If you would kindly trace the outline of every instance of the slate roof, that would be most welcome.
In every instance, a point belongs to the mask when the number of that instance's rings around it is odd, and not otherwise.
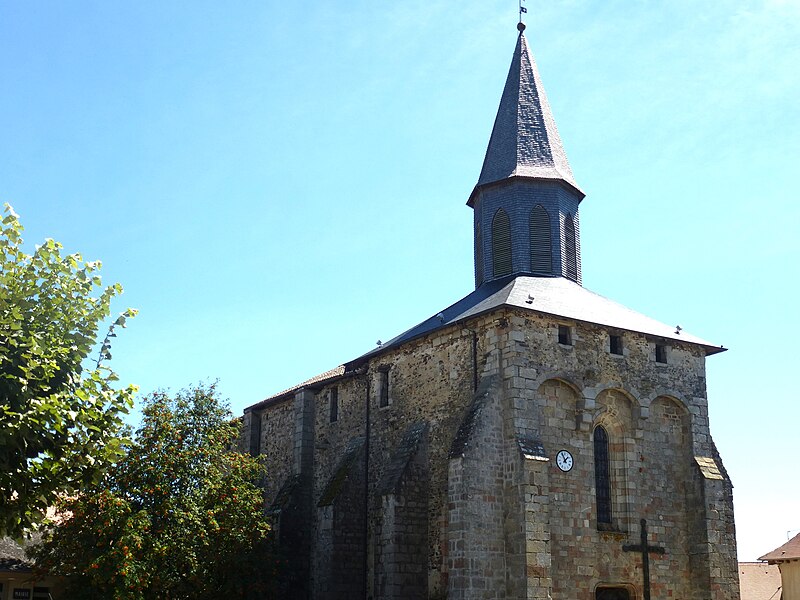
[[[708,354],[718,353],[726,349],[684,331],[676,332],[676,326],[670,326],[641,314],[591,291],[563,277],[538,277],[521,275],[489,282],[444,310],[361,357],[367,358],[444,327],[503,306],[514,307],[579,321],[650,335],[658,338],[671,339],[703,346]]]
[[[648,335],[656,338],[679,341],[702,346],[708,355],[719,353],[727,349],[681,330],[679,333],[675,325],[670,326],[635,311],[593,292],[563,277],[550,277],[518,275],[488,282],[450,306],[378,347],[357,358],[281,392],[245,409],[245,412],[257,410],[276,402],[302,388],[329,383],[344,377],[352,376],[357,368],[368,360],[391,349],[445,327],[501,307],[514,307],[555,316]]]
[[[533,438],[524,436],[517,437],[517,442],[521,452],[526,459],[541,461],[549,461],[549,459],[542,442]]]
[[[741,600],[781,600],[781,576],[777,566],[756,562],[741,562],[738,564],[739,570],[739,576],[740,596]]]
[[[800,559],[800,533],[781,546],[759,558],[759,560],[766,561],[773,563]]]
[[[545,179],[561,180],[584,196],[574,179],[537,67],[522,30],[519,35],[478,182],[468,203],[472,205],[475,192],[481,186],[518,176]]]
[[[0,540],[0,572],[30,572],[32,569],[32,562],[26,557],[24,548],[12,539],[7,537],[2,537]]]

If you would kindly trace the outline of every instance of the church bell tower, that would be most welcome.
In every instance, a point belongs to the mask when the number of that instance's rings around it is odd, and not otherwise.
[[[524,34],[525,24],[518,23],[519,35],[480,175],[479,179],[467,203],[474,209],[475,274],[476,288],[487,282],[519,275],[530,275],[546,277],[562,277],[581,284],[580,244],[578,206],[585,195],[575,182],[533,57]]]

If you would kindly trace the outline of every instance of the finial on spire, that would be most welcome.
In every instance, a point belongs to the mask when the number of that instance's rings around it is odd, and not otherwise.
[[[523,14],[527,13],[527,8],[522,3],[526,0],[519,0],[519,21],[517,25],[517,28],[520,33],[524,31],[526,27],[523,21]]]

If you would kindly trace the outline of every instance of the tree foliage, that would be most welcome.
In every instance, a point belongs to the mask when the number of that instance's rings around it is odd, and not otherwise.
[[[214,385],[184,391],[171,398],[166,393],[155,393],[144,399],[143,418],[127,455],[114,466],[98,484],[77,497],[62,502],[63,521],[46,534],[45,541],[35,552],[36,561],[44,570],[68,576],[70,598],[89,600],[102,599],[139,600],[154,598],[197,600],[227,597],[265,597],[272,575],[266,555],[269,529],[263,509],[263,493],[257,485],[263,474],[258,460],[233,450],[240,431],[227,409],[217,399]]]
[[[99,477],[104,467],[120,455],[122,441],[118,438],[123,416],[132,404],[133,386],[121,390],[111,387],[117,376],[102,363],[110,357],[110,341],[116,327],[124,327],[126,319],[134,315],[135,311],[125,311],[109,329],[98,358],[88,369],[84,366],[97,341],[99,327],[110,312],[110,302],[123,291],[119,284],[102,288],[99,262],[84,262],[79,254],[63,254],[60,243],[48,239],[30,255],[22,250],[22,227],[16,214],[6,205],[0,223],[0,535],[18,535],[35,524],[60,494],[70,494]]]

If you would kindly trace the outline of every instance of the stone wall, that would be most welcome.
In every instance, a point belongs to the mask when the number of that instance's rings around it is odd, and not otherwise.
[[[731,484],[710,438],[702,348],[670,341],[665,364],[655,361],[655,344],[661,340],[517,309],[499,309],[378,354],[356,374],[315,385],[294,398],[264,409],[260,446],[275,477],[267,486],[268,497],[279,495],[277,481],[299,473],[308,477],[311,498],[306,518],[313,542],[312,597],[329,599],[359,592],[338,587],[334,580],[365,583],[375,598],[526,598],[592,600],[597,586],[620,586],[642,595],[641,555],[623,550],[623,545],[639,543],[639,520],[647,519],[650,543],[665,547],[665,555],[651,554],[652,597],[733,599],[737,589]],[[596,514],[593,435],[598,424],[608,432],[613,516],[610,524],[598,524]],[[354,439],[364,439],[363,455],[351,466],[332,502],[323,502]],[[566,474],[555,466],[554,455],[563,449],[572,452],[575,466]],[[610,353],[610,333],[622,337],[622,355]],[[339,401],[338,420],[331,422],[330,404],[334,385]],[[570,327],[572,344],[559,344],[558,325]],[[382,372],[388,372],[388,405],[381,406]],[[347,567],[332,569],[339,556]],[[363,475],[369,475],[365,503]],[[409,433],[425,431],[411,443]],[[473,364],[473,343],[477,348],[478,361]],[[481,385],[473,390],[476,371]]]
[[[379,516],[380,522],[375,564],[376,578],[376,596],[385,599],[425,598],[427,594],[428,541],[429,465],[427,446],[427,423],[419,422],[408,428],[391,461],[386,468],[377,489],[380,500]]]
[[[697,499],[691,489],[698,485],[708,493],[708,483],[698,484],[703,477],[695,466],[694,453],[715,453],[708,428],[703,352],[698,348],[678,343],[669,345],[667,365],[655,361],[655,340],[630,332],[610,332],[601,327],[530,315],[518,310],[509,316],[513,346],[507,349],[505,374],[511,393],[508,403],[513,409],[520,433],[541,440],[550,458],[563,448],[575,456],[574,469],[564,474],[551,463],[549,471],[549,521],[552,568],[552,598],[591,599],[597,585],[630,585],[641,594],[641,557],[635,552],[623,552],[622,545],[638,543],[639,519],[648,519],[650,543],[666,547],[664,556],[651,555],[652,597],[690,597],[693,592],[691,560],[696,549],[695,538],[710,528],[712,536],[721,528],[715,542],[704,549],[713,564],[716,560],[728,566],[708,571],[724,573],[703,592],[707,598],[734,597],[737,589],[730,484],[723,476],[712,483],[721,487],[715,493],[716,507]],[[602,424],[609,434],[613,520],[610,527],[598,525],[594,493],[593,430]],[[572,327],[572,346],[557,343],[558,323]],[[623,356],[610,354],[609,333],[623,336]],[[535,418],[531,418],[530,404],[532,392]]]
[[[476,244],[480,238],[481,248],[475,252],[477,273],[481,268],[484,275],[482,282],[476,277],[476,288],[485,281],[493,281],[492,221],[498,209],[503,208],[509,216],[512,242],[512,271],[516,273],[532,272],[530,242],[530,215],[533,208],[539,204],[547,211],[551,226],[552,262],[552,273],[566,276],[564,220],[567,214],[573,215],[576,237],[577,282],[581,282],[580,224],[578,215],[579,195],[555,181],[538,181],[533,188],[530,182],[517,180],[481,189],[475,198],[474,211],[474,227]],[[482,265],[477,265],[478,258],[482,259]]]
[[[357,437],[350,440],[338,464],[331,474],[316,504],[315,541],[313,552],[314,564],[312,575],[315,598],[328,598],[332,600],[347,600],[364,597],[365,581],[365,528],[366,510],[364,494],[365,473],[364,456],[364,437]]]

